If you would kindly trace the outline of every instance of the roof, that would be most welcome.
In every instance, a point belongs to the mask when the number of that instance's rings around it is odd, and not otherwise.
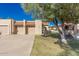
[[[25,22],[25,25],[28,26],[33,26],[34,27],[35,26],[35,22]],[[15,26],[23,26],[24,22],[17,22],[16,21]]]
[[[28,22],[25,22],[25,25],[28,26],[33,26],[34,27],[35,26],[35,22],[30,22],[32,21]],[[23,26],[24,22],[20,21],[21,22],[17,22],[16,21],[15,26]],[[48,25],[48,22],[44,22],[41,24],[45,25]]]

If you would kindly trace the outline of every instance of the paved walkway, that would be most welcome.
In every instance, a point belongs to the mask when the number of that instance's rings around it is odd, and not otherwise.
[[[29,56],[31,52],[34,40],[34,35],[33,34],[29,34],[27,35],[11,35],[1,36],[0,34],[0,55],[3,56]]]

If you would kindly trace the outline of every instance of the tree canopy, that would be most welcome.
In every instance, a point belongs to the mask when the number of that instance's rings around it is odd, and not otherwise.
[[[40,18],[44,19],[45,18],[46,19],[55,17],[55,16],[59,18],[64,18],[65,21],[70,21],[71,22],[78,21],[79,17],[79,4],[75,3],[52,3],[54,4],[47,3],[43,3],[39,4],[41,3],[37,4],[32,4],[34,3],[30,4],[29,3],[24,5],[26,6],[25,9],[27,12],[32,11],[33,13],[33,17],[36,18]]]

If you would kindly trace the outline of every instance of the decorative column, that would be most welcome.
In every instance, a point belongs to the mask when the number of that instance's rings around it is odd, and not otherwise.
[[[26,34],[26,20],[24,18],[23,25],[23,33]]]
[[[42,21],[40,20],[35,20],[35,35],[42,35]]]

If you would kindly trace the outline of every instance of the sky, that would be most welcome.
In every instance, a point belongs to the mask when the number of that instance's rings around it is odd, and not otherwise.
[[[48,26],[53,27],[51,26],[55,26],[54,22],[50,22],[49,21]],[[59,26],[62,24],[59,20],[58,23]]]
[[[32,14],[31,13],[29,14],[25,12],[21,6],[21,4],[17,3],[0,3],[0,18],[5,19],[7,19],[9,18],[19,21],[26,19],[24,20],[32,20]]]
[[[21,4],[17,3],[0,3],[0,18],[4,19],[8,19],[9,18],[13,19],[17,21],[21,21],[25,19],[26,20],[30,21],[33,20],[32,13],[33,12],[26,13],[22,7]],[[50,26],[54,26],[54,23],[53,22],[49,22],[48,26],[49,25]]]

